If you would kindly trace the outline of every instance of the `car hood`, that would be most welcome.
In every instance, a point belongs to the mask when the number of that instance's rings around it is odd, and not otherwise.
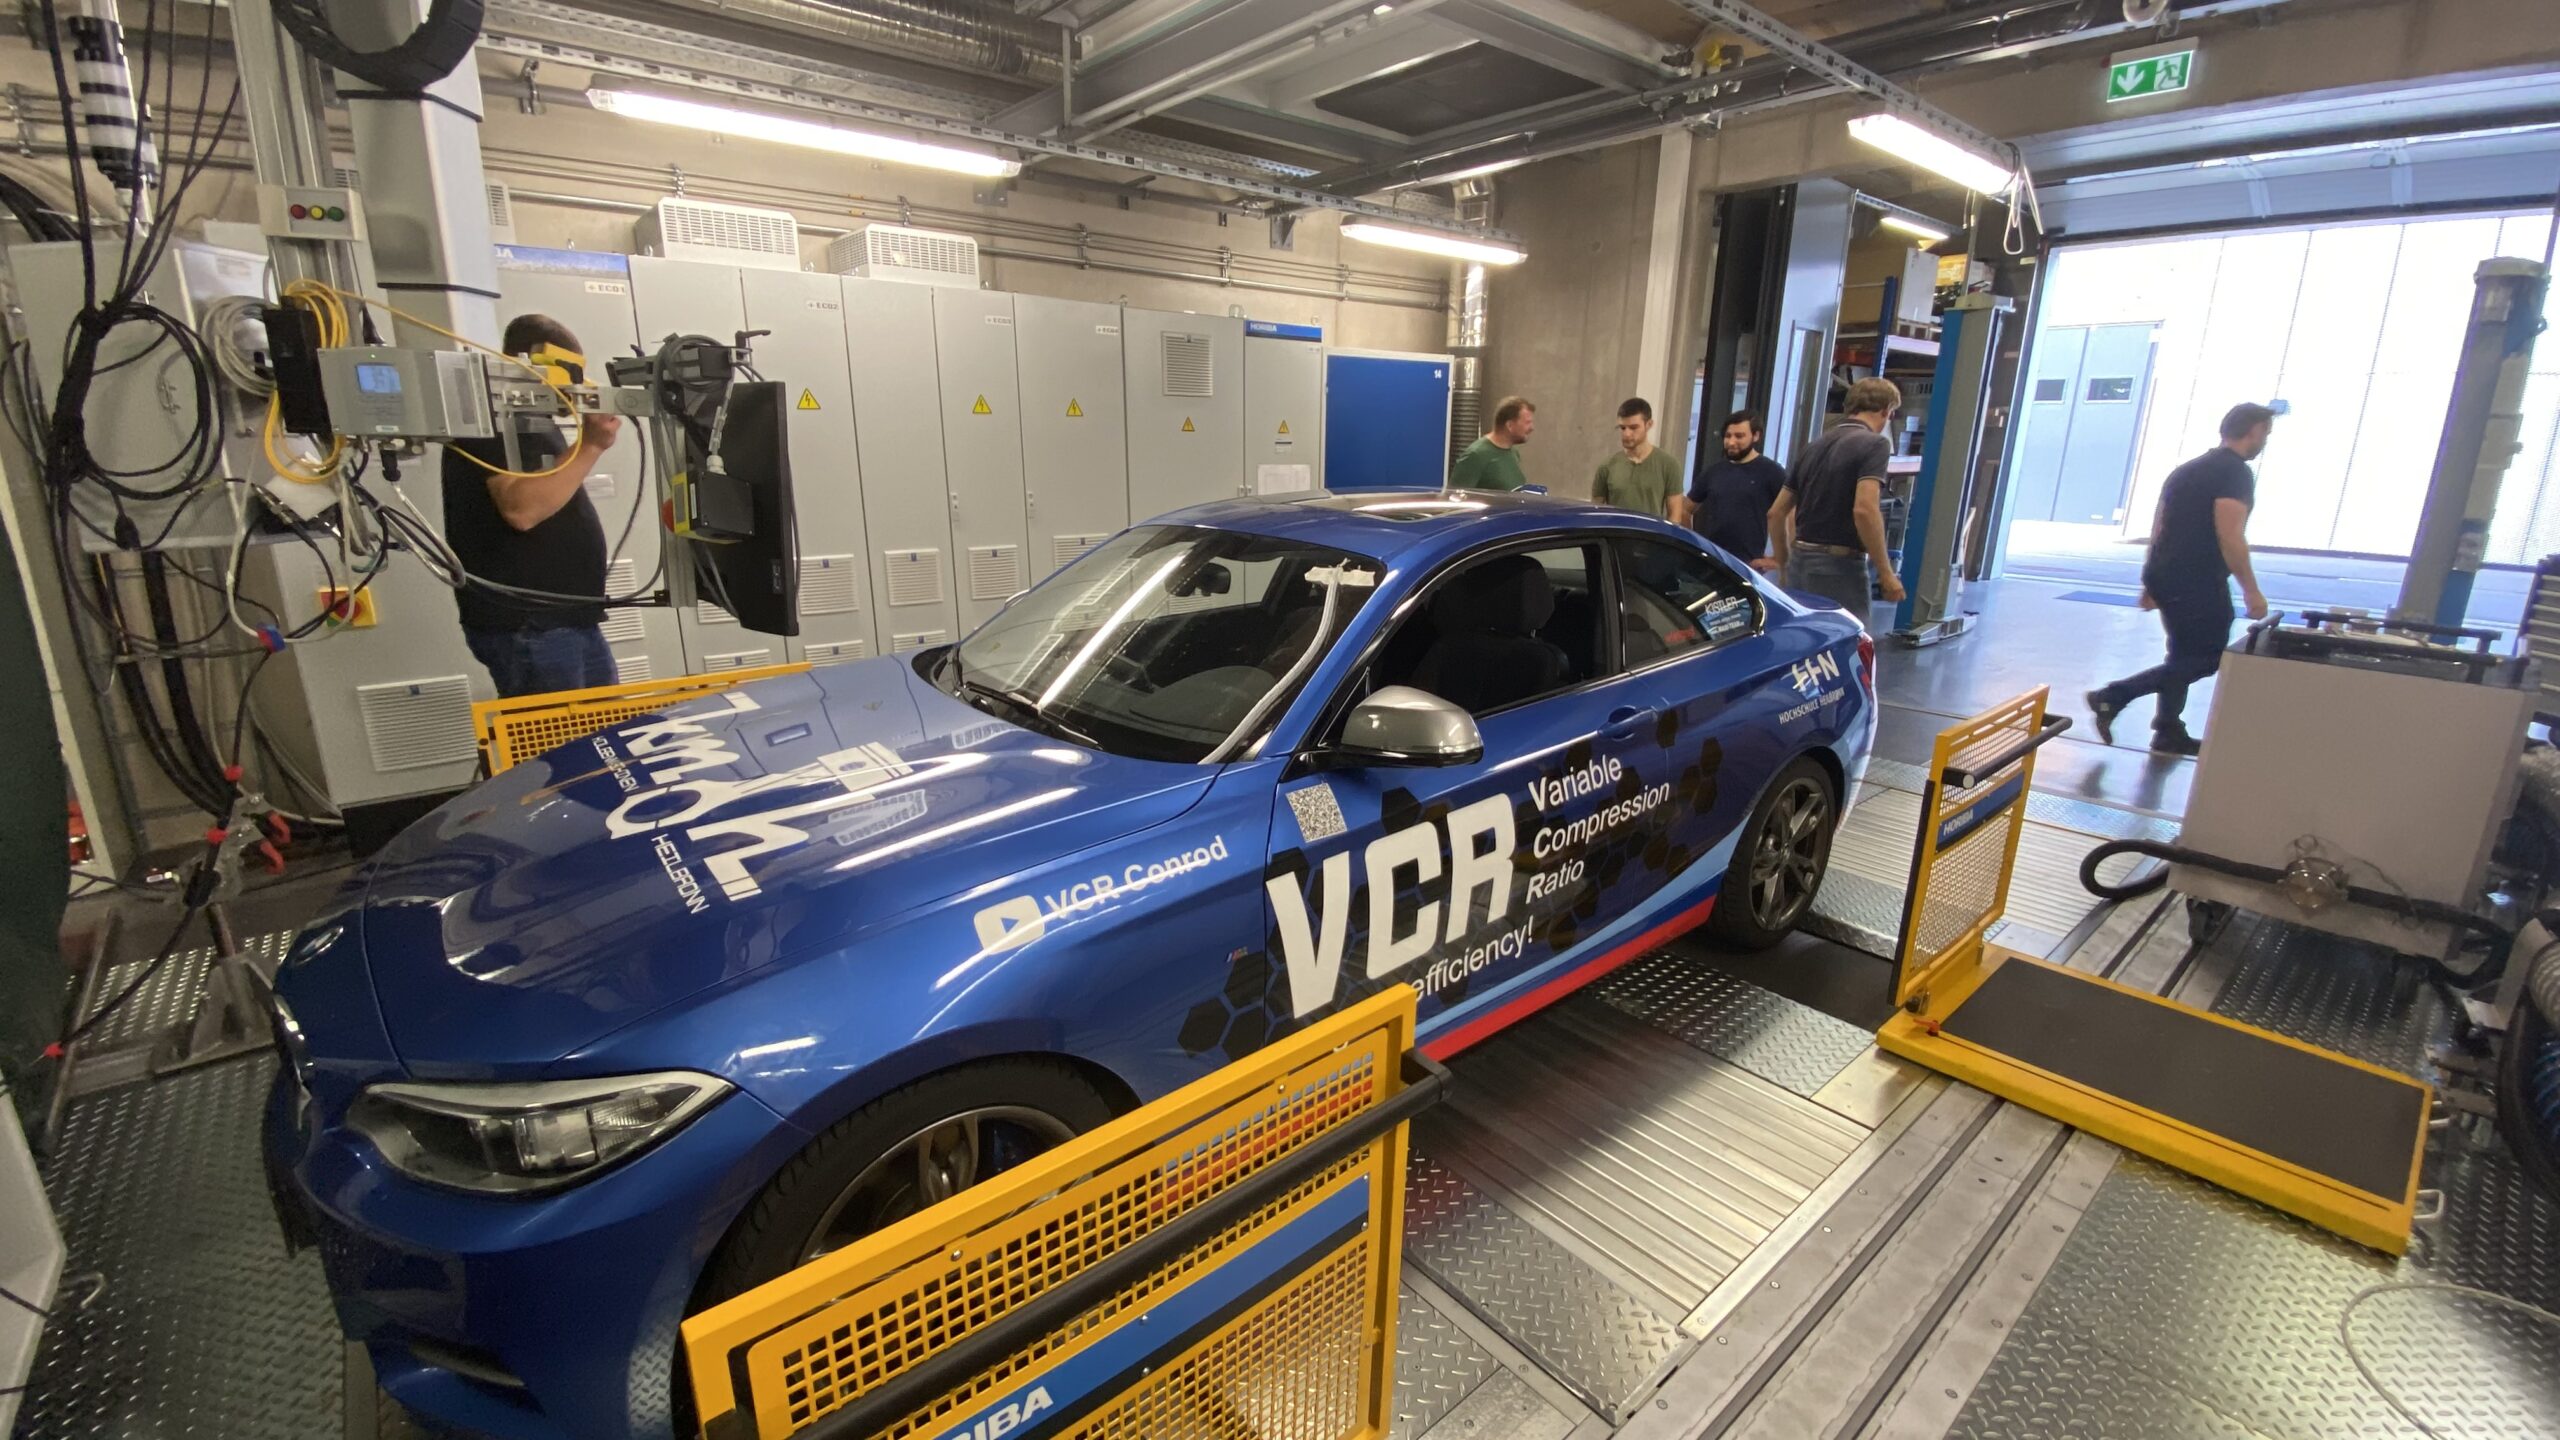
[[[1209,768],[1116,758],[1000,721],[925,684],[902,659],[884,657],[700,696],[564,745],[451,801],[407,830],[374,861],[362,908],[365,958],[394,1050],[414,1073],[472,1079],[542,1065],[639,1018],[725,980],[835,949],[916,909],[1181,814],[1209,784]],[[916,963],[884,946],[879,964]]]

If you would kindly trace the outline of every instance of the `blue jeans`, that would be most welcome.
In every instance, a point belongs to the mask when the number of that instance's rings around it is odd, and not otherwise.
[[[1786,558],[1786,588],[1827,599],[1863,622],[1867,619],[1872,602],[1870,563],[1866,555],[1835,555],[1798,544]]]
[[[2155,734],[2166,736],[2184,735],[2183,711],[2190,686],[2216,674],[2236,617],[2228,585],[2217,583],[2208,587],[2152,593],[2168,640],[2164,663],[2100,688],[2094,693],[2120,708],[2145,695],[2157,695],[2154,724]]]
[[[469,649],[489,673],[501,699],[618,684],[619,679],[608,645],[597,626],[510,630],[464,629]]]

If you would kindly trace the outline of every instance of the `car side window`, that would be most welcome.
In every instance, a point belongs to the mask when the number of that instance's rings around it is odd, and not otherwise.
[[[1721,559],[1672,543],[1648,539],[1620,539],[1618,545],[1620,601],[1627,664],[1630,669],[1688,653],[1710,649],[1757,632],[1764,618],[1757,589]]]
[[[1600,556],[1596,546],[1564,545],[1529,551],[1515,551],[1471,561],[1436,580],[1388,638],[1371,670],[1371,689],[1405,684],[1438,696],[1481,716],[1581,685],[1605,673],[1603,612],[1599,602]]]

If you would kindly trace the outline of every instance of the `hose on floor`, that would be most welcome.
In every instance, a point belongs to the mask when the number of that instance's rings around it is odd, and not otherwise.
[[[2518,1006],[2502,1042],[2495,1090],[2499,1122],[2522,1171],[2555,1203],[2560,1203],[2560,939],[2546,944],[2532,959],[2526,1000]],[[2548,931],[2560,916],[2547,911],[2539,920]]]
[[[2165,869],[2125,883],[2111,884],[2099,880],[2098,871],[2105,861],[2122,854],[2144,855],[2175,864],[2207,869],[2263,884],[2280,884],[2287,875],[2285,868],[2251,864],[2171,844],[2137,839],[2109,841],[2092,849],[2082,860],[2079,877],[2085,889],[2106,900],[2121,901],[2156,892],[2168,882]],[[2438,979],[2463,989],[2496,980],[2504,972],[2514,937],[2496,922],[2451,904],[2363,886],[2342,886],[2343,895],[2357,904],[2410,918],[2454,925],[2488,940],[2489,956],[2469,973],[2454,972],[2432,959],[2427,962]]]
[[[2515,1313],[2541,1325],[2560,1329],[2560,1315],[2505,1295],[2472,1287],[2438,1282],[2389,1282],[2371,1286],[2355,1295],[2339,1312],[2337,1328],[2340,1344],[2366,1385],[2412,1428],[2432,1440],[2442,1440],[2441,1432],[2419,1417],[2397,1393],[2385,1386],[2357,1345],[2351,1323],[2356,1311],[2373,1299],[2392,1293],[2429,1292],[2459,1297]]]

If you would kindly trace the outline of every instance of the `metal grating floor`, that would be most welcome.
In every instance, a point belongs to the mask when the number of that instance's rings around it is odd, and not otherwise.
[[[24,1440],[199,1435],[235,1440],[310,1440],[340,1431],[342,1344],[315,1253],[288,1258],[266,1196],[255,1131],[274,1068],[272,1057],[252,1056],[75,1101],[48,1175],[48,1189],[69,1246],[67,1271],[103,1274],[106,1287],[94,1302],[59,1322],[46,1339],[17,1434]],[[165,973],[153,985],[184,983]]]

